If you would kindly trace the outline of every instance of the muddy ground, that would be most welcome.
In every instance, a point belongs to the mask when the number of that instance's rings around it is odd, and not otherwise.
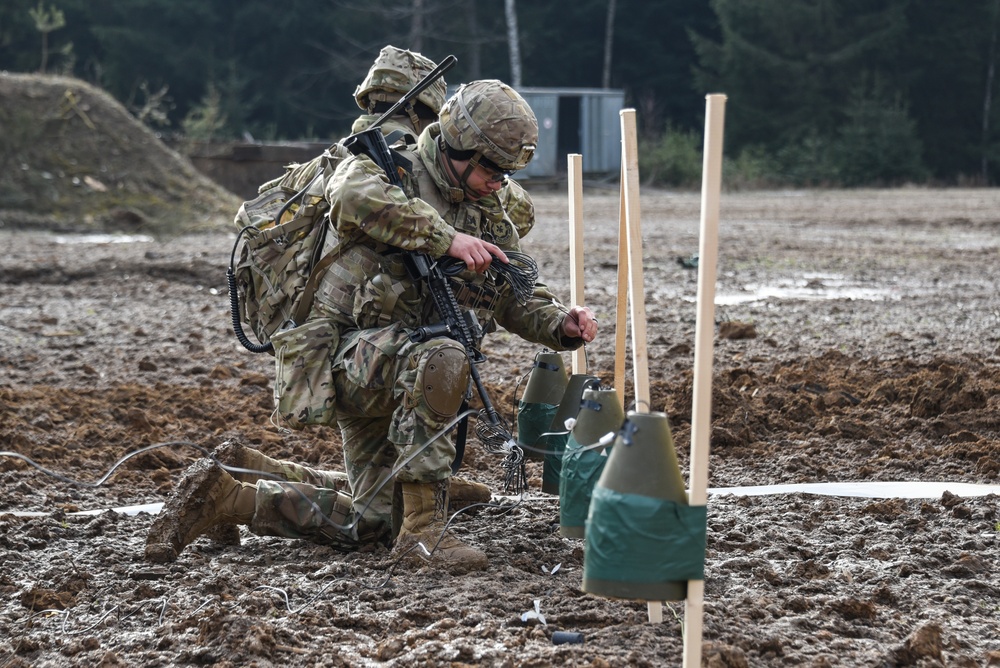
[[[242,546],[221,546],[200,538],[173,564],[161,568],[142,561],[150,514],[73,513],[163,501],[187,464],[227,439],[237,439],[273,455],[340,469],[339,436],[328,427],[284,434],[270,424],[272,358],[243,351],[230,331],[225,280],[231,237],[223,233],[164,239],[87,237],[12,229],[0,229],[0,451],[0,665],[433,666],[680,666],[684,605],[667,603],[662,624],[648,624],[646,603],[600,598],[581,592],[584,541],[559,536],[558,498],[539,494],[540,464],[531,463],[531,495],[455,521],[456,533],[487,551],[489,570],[459,577],[396,565],[384,549],[344,555],[309,543],[242,533]],[[729,194],[722,199],[710,487],[841,481],[933,481],[1000,485],[1000,190],[908,190]],[[946,493],[927,498],[870,498],[791,494],[750,496],[716,493],[709,496],[704,620],[705,666],[1000,666],[1000,504],[997,497]],[[688,474],[697,271],[684,266],[698,250],[698,194],[642,193],[645,293],[653,408],[669,414],[683,473]],[[618,191],[593,191],[585,196],[586,300],[602,320],[602,337],[588,348],[589,371],[611,382],[614,368]],[[568,294],[567,199],[561,191],[537,191],[539,223],[525,244],[558,294]],[[489,342],[483,372],[496,404],[509,414],[537,348],[500,333]],[[471,443],[463,473],[501,492],[499,463]],[[583,644],[553,644],[558,630],[583,633]],[[546,624],[521,619],[538,602]],[[166,442],[117,466],[129,453]],[[44,517],[15,516],[9,511],[40,511]],[[733,328],[752,338],[722,338]],[[62,479],[30,467],[26,457]]]

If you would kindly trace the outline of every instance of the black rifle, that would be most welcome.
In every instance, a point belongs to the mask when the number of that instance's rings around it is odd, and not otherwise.
[[[451,338],[463,345],[470,363],[470,374],[484,408],[485,417],[492,426],[503,431],[490,438],[505,437],[503,441],[489,445],[503,447],[508,439],[513,440],[489,398],[478,371],[477,365],[487,360],[478,347],[483,333],[473,309],[462,311],[453,292],[448,275],[449,271],[456,269],[460,271],[465,267],[464,263],[448,263],[449,270],[444,269],[446,263],[432,260],[425,253],[409,252],[404,254],[403,261],[412,280],[423,282],[426,286],[441,320],[437,323],[416,328],[410,334],[411,341],[422,342],[441,335]]]
[[[505,455],[505,485],[507,492],[520,493],[526,486],[523,452],[492,403],[479,374],[478,365],[487,360],[478,347],[482,336],[482,330],[475,312],[469,309],[463,311],[452,290],[449,275],[463,271],[466,267],[464,262],[443,260],[435,261],[424,253],[406,252],[402,257],[410,278],[425,285],[441,321],[413,329],[409,336],[412,342],[420,342],[443,336],[453,339],[462,345],[469,361],[471,380],[483,406],[476,425],[476,435],[490,453]],[[454,473],[458,470],[464,450],[464,419],[456,443],[456,457],[452,467]]]

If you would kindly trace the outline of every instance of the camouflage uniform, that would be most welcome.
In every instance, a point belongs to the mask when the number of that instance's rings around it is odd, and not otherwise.
[[[393,520],[395,483],[431,483],[448,478],[456,452],[450,437],[440,437],[424,445],[453,420],[460,406],[424,390],[424,380],[444,366],[463,390],[470,384],[468,362],[460,345],[447,337],[416,343],[409,339],[411,328],[437,321],[432,301],[405,273],[399,251],[419,251],[436,258],[445,255],[458,231],[487,240],[505,250],[519,250],[520,232],[506,210],[534,211],[520,188],[510,183],[484,204],[466,199],[464,190],[451,184],[442,166],[440,123],[425,129],[413,150],[400,151],[413,168],[401,174],[405,191],[389,185],[383,172],[366,156],[353,156],[342,163],[325,187],[331,205],[327,252],[339,245],[342,251],[317,290],[311,321],[319,319],[335,323],[341,335],[333,366],[337,421],[343,437],[346,468],[354,497],[346,526],[358,521],[351,531],[332,532],[309,501],[326,511],[344,500],[333,491],[297,486],[295,490],[261,480],[252,530],[348,547],[371,539],[390,542],[399,526]],[[500,326],[526,339],[555,350],[576,349],[583,340],[565,338],[560,332],[567,311],[544,285],[538,284],[524,306],[517,301],[506,284],[496,284],[489,274],[467,271],[457,277],[456,299],[475,312],[485,333]]]
[[[399,144],[403,158],[402,188],[389,185],[387,176],[366,156],[349,156],[326,178],[324,193],[329,200],[327,249],[330,262],[306,322],[274,334],[277,373],[275,396],[286,369],[306,380],[291,387],[322,402],[303,404],[323,422],[336,418],[343,437],[347,476],[354,496],[338,491],[342,477],[267,458],[251,448],[229,454],[270,475],[260,478],[251,470],[249,479],[234,478],[212,459],[203,459],[189,467],[148,532],[145,559],[162,564],[173,560],[197,536],[220,527],[246,524],[257,534],[300,538],[347,549],[378,540],[406,557],[419,545],[453,573],[481,569],[487,566],[486,553],[444,534],[453,484],[450,468],[456,451],[449,437],[438,434],[453,422],[470,385],[469,354],[453,339],[441,337],[415,342],[408,336],[414,327],[437,322],[432,300],[403,270],[402,251],[419,251],[436,258],[446,254],[461,231],[454,253],[482,259],[494,245],[509,252],[519,249],[520,230],[530,230],[530,220],[516,225],[508,211],[525,216],[533,209],[525,194],[511,183],[497,190],[510,172],[526,167],[537,142],[537,122],[528,105],[510,87],[495,80],[464,85],[441,109],[440,122],[424,129],[415,145]],[[519,302],[506,282],[497,284],[490,274],[465,271],[454,277],[456,299],[478,317],[483,333],[500,327],[557,351],[576,348],[584,341],[563,335],[566,312],[544,285],[536,284],[530,296]],[[495,197],[482,198],[486,185]],[[469,180],[478,167],[486,171]]]

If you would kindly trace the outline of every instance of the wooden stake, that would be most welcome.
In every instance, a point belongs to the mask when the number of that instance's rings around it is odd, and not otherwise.
[[[624,109],[620,112],[623,143],[623,177],[621,186],[627,242],[628,286],[632,338],[633,366],[636,412],[645,413],[651,411],[651,403],[648,367],[644,286],[642,258],[643,253],[640,210],[638,157],[635,109]],[[658,602],[647,602],[648,621],[652,623],[662,623],[662,604]]]
[[[584,305],[583,240],[583,199],[582,154],[567,154],[567,160],[569,195],[569,228],[571,305]],[[585,348],[582,346],[571,353],[571,369],[573,374],[586,374],[586,365]]]
[[[699,248],[695,359],[694,367],[689,496],[689,506],[702,506],[706,504],[711,423],[712,365],[714,344],[714,307],[718,234],[719,204],[721,185],[723,131],[726,96],[721,94],[706,95],[706,126],[704,147],[700,242]],[[684,656],[683,663],[684,668],[700,668],[703,614],[704,580],[688,581],[685,610]]]
[[[623,188],[625,211],[625,223],[627,236],[629,311],[632,330],[632,355],[636,408],[636,412],[650,412],[650,391],[649,387],[644,286],[642,258],[643,252],[640,213],[638,157],[635,109],[625,109],[620,112],[622,126],[624,173]]]
[[[628,405],[625,399],[625,367],[627,338],[628,292],[628,261],[625,194],[625,170],[624,147],[623,143],[623,152],[620,181],[620,200],[618,246],[617,299],[614,372],[614,388],[619,398],[623,403],[623,408]]]

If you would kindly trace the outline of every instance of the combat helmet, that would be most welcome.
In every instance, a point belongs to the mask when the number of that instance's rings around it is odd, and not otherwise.
[[[493,166],[506,173],[523,169],[532,159],[538,140],[538,123],[529,105],[513,88],[498,80],[479,80],[462,85],[440,110],[439,115],[442,138],[451,154],[472,152],[471,161],[476,164],[486,163],[487,168]]]
[[[394,103],[437,66],[433,61],[418,53],[388,45],[383,48],[375,60],[363,82],[357,88],[354,95],[359,108],[369,113],[375,113],[375,108],[378,102]],[[444,103],[446,96],[446,85],[444,77],[440,77],[417,96],[417,102],[423,103],[435,117]]]

